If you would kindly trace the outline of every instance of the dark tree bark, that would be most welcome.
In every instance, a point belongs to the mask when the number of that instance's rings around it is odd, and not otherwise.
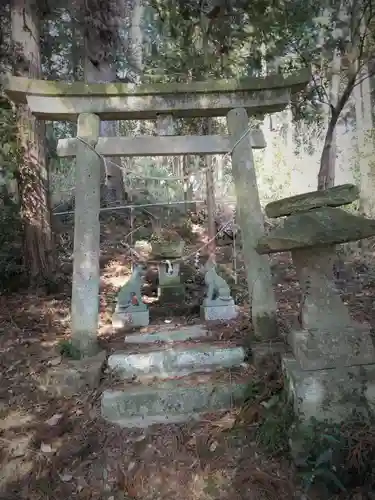
[[[34,118],[26,104],[17,106],[18,137],[20,146],[22,151],[21,160],[17,174],[21,213],[24,229],[24,261],[32,284],[52,279],[54,270],[53,245],[51,226],[51,218],[48,200],[48,175],[46,163],[45,134],[45,123]],[[15,45],[15,52],[14,73],[18,76],[41,79],[41,65],[39,31],[38,5],[36,0],[12,0],[11,7],[12,39]]]

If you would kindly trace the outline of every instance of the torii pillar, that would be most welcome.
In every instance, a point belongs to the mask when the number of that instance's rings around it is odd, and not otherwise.
[[[76,193],[74,258],[72,304],[72,340],[84,356],[95,354],[99,312],[99,251],[100,169],[103,156],[148,156],[225,154],[232,149],[233,173],[237,193],[239,217],[242,232],[253,319],[255,331],[263,340],[274,336],[276,325],[276,309],[270,277],[269,261],[255,252],[256,241],[263,233],[263,218],[260,206],[251,147],[263,147],[264,139],[256,140],[256,134],[244,134],[248,127],[247,114],[270,113],[283,110],[290,103],[290,93],[302,90],[309,81],[310,75],[308,70],[285,78],[281,75],[233,80],[147,85],[136,86],[119,83],[89,85],[80,83],[66,83],[7,76],[2,79],[3,88],[13,102],[28,105],[36,119],[78,121],[78,138],[59,141],[58,149],[60,156],[76,157]],[[176,118],[227,116],[229,136],[198,136],[102,138],[98,137],[100,120],[154,120],[159,115],[172,115]]]

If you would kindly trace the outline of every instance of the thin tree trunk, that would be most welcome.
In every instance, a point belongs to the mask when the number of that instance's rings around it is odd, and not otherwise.
[[[17,106],[18,135],[22,152],[22,159],[19,167],[18,178],[21,213],[24,229],[24,252],[25,264],[32,283],[36,283],[43,279],[48,281],[52,279],[54,269],[53,248],[53,242],[51,228],[51,218],[48,200],[48,178],[46,162],[45,135],[45,123],[34,118],[26,104]],[[41,78],[41,64],[39,34],[39,24],[37,4],[35,0],[12,0],[11,9],[12,37],[16,47],[15,75],[32,78]]]
[[[332,62],[332,74],[329,99],[329,103],[331,111],[331,118],[329,122],[321,159],[321,166],[318,178],[318,190],[323,190],[334,186],[335,178],[336,154],[336,128],[338,116],[335,120],[335,111],[337,107],[339,99],[340,85],[341,61],[341,56],[338,51],[335,51]]]
[[[359,83],[354,87],[353,92],[355,100],[356,124],[359,159],[360,173],[360,210],[366,217],[375,217],[375,172],[374,151],[372,101],[370,79],[368,64],[363,64],[359,71],[359,62],[356,61],[356,68]],[[364,36],[365,30],[365,22],[362,18],[361,27],[361,36]]]
[[[215,237],[216,233],[215,214],[216,210],[215,187],[214,180],[213,161],[213,157],[210,155],[206,155],[204,159],[204,164],[206,168],[206,190],[207,208],[208,236],[209,240],[213,240],[208,244],[208,250],[210,254],[215,254],[216,250],[216,241]],[[205,119],[203,134],[207,135],[212,133],[212,123],[210,118]]]

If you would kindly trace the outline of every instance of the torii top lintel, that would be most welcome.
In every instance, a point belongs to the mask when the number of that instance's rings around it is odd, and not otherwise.
[[[311,78],[308,70],[286,77],[275,75],[259,78],[247,78],[235,80],[219,80],[185,83],[175,83],[138,85],[119,83],[88,84],[81,82],[69,83],[8,76],[3,79],[3,88],[10,99],[16,103],[27,103],[32,113],[38,118],[48,120],[76,120],[80,113],[94,113],[104,120],[155,119],[158,114],[170,114],[176,117],[192,117],[225,116],[229,110],[238,107],[246,108],[253,115],[280,111],[290,103],[291,94],[302,90]]]

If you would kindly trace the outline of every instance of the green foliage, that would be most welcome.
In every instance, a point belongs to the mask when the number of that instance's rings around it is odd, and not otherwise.
[[[62,357],[63,356],[74,360],[78,360],[81,359],[81,354],[78,348],[73,345],[70,340],[62,340],[59,344],[59,351]]]
[[[8,101],[5,98],[0,101],[0,165],[2,172],[2,178],[3,184],[13,179],[17,170],[17,167],[21,159],[21,151],[18,146],[17,139],[17,128],[16,117]]]
[[[278,454],[287,452],[289,448],[289,430],[295,420],[292,404],[288,399],[285,391],[281,391],[264,404],[263,418],[257,430],[256,436],[257,442],[269,452],[272,453]]]
[[[330,490],[337,491],[347,491],[343,483],[344,466],[346,447],[346,443],[341,433],[339,425],[330,424],[327,422],[320,422],[315,419],[311,419],[310,423],[302,428],[299,439],[300,446],[303,447],[303,451],[306,456],[306,460],[305,465],[299,474],[304,490],[306,494],[315,483],[323,483]]]
[[[359,487],[365,487],[369,491],[373,491],[375,483],[375,419],[373,414],[360,414],[355,411],[346,420],[339,423],[326,420],[321,422],[313,418],[307,423],[297,426],[291,434],[293,441],[298,443],[298,447],[303,455],[304,459],[299,471],[299,475],[304,490],[307,494],[313,485],[324,486],[329,494],[346,492]]]
[[[0,290],[2,292],[14,291],[20,286],[25,270],[23,264],[22,239],[22,226],[20,218],[19,206],[9,197],[4,188],[0,197]]]
[[[295,417],[291,403],[283,386],[283,378],[280,372],[280,366],[275,359],[271,359],[262,366],[259,371],[249,383],[246,389],[245,398],[245,402],[241,417],[242,421],[246,424],[250,424],[257,420],[258,422],[255,433],[255,438],[258,444],[265,449],[268,453],[274,454],[287,453],[289,448],[288,435],[289,430],[295,421]]]
[[[0,101],[0,182],[1,180],[0,192],[0,290],[4,292],[9,291],[13,291],[18,288],[22,281],[22,277],[25,270],[23,266],[22,235],[22,227],[19,206],[11,197],[9,188],[12,181],[14,182],[18,164],[21,158],[21,152],[17,145],[16,134],[16,123],[15,116],[11,108],[9,103],[5,98]]]

